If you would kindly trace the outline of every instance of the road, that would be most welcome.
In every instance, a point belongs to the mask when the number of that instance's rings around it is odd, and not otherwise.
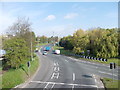
[[[118,79],[118,74],[117,76],[118,70],[114,70],[114,75],[113,74],[112,76],[112,71],[108,68],[110,67],[102,64],[98,64],[81,60],[76,59],[62,55],[58,55],[52,54],[52,50],[48,52],[49,53],[45,56],[46,55],[42,55],[43,49],[46,46],[42,46],[44,47],[41,47],[41,51],[37,53],[37,54],[40,59],[40,65],[41,65],[39,70],[33,79],[27,84],[25,88],[40,88],[45,89],[43,90],[49,89],[51,90],[55,88],[59,89],[64,88],[72,90],[77,90],[75,89],[80,88],[84,89],[88,88],[92,90],[97,90],[98,87],[97,87],[95,78],[94,77],[95,75],[99,75],[100,77],[104,77],[113,78],[113,76],[114,76],[115,79]],[[48,46],[52,46],[51,44]]]

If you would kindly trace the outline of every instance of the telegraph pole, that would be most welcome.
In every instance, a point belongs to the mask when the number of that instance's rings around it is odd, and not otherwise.
[[[31,33],[31,61],[33,61],[33,57],[32,50],[33,52],[32,48],[33,44],[32,46],[32,31]]]

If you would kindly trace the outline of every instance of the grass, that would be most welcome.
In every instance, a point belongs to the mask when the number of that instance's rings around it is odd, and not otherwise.
[[[104,85],[106,90],[111,90],[109,89],[113,90],[120,90],[120,88],[118,89],[119,83],[120,85],[120,80],[115,80],[113,81],[112,79],[108,78],[101,78],[102,81]],[[115,88],[116,88],[117,89],[115,89]]]
[[[72,50],[65,50],[63,47],[55,46],[52,48],[55,50],[59,49],[61,54],[66,55],[73,54]]]
[[[15,86],[20,84],[24,82],[26,82],[24,81],[28,79],[28,69],[27,65],[24,65],[23,68],[15,69],[11,69],[6,72],[2,75],[2,88],[11,88],[15,87]],[[34,74],[38,67],[39,63],[38,59],[36,56],[32,62],[31,60],[30,72],[30,76],[32,76]]]
[[[84,60],[96,62],[100,63],[109,64],[112,62],[116,63],[116,65],[120,66],[120,62],[119,64],[120,60],[120,59],[116,58],[111,58],[107,60],[109,61],[105,62],[97,60],[93,60],[89,59],[81,58],[77,56],[71,56],[72,57]],[[75,53],[71,50],[66,50],[62,47],[56,46],[52,47],[55,49],[59,49],[61,52],[61,54],[70,56],[69,54],[73,54]]]
[[[47,44],[49,43],[39,43],[38,46],[48,45]]]

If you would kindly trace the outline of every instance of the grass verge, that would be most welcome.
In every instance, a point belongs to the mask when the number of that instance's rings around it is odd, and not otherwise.
[[[120,59],[115,58],[111,58],[107,60],[109,61],[105,62],[97,60],[93,60],[89,59],[81,58],[77,56],[71,56],[72,57],[84,60],[96,62],[106,64],[110,64],[112,62],[116,63],[116,65],[120,66],[120,62],[119,64]],[[56,46],[52,47],[55,49],[59,49],[61,52],[61,54],[70,56],[69,54],[73,54],[75,53],[71,50],[66,50],[62,47]]]
[[[27,81],[28,77],[28,69],[27,64],[22,67],[24,68],[15,69],[11,69],[5,72],[2,76],[2,86],[3,90],[5,88],[11,88],[15,87],[15,86],[25,82],[26,79]],[[31,61],[31,65],[29,71],[30,69],[30,76],[32,76],[35,72],[37,69],[39,65],[39,61],[37,56],[35,56],[33,61]]]
[[[48,45],[47,44],[49,43],[39,43],[38,46]]]
[[[104,85],[106,90],[120,90],[119,86],[120,82],[120,80],[113,80],[109,78],[101,78],[102,81]]]

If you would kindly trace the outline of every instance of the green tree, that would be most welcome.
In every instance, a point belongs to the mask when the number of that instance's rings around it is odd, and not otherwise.
[[[11,66],[12,67],[19,68],[20,65],[25,64],[28,60],[29,54],[28,56],[29,50],[27,46],[27,44],[24,39],[15,37],[14,37],[10,39],[9,39],[4,42],[4,49],[6,50],[6,54],[5,57],[7,60],[7,64]]]

